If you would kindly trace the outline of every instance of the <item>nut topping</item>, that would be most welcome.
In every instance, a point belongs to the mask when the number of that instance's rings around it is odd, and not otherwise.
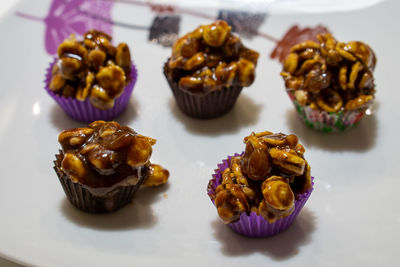
[[[152,148],[151,146],[155,144],[155,140],[144,136],[137,136],[131,144],[127,155],[127,164],[133,167],[137,167],[143,165],[145,165],[149,160],[151,156],[152,152]]]
[[[287,135],[280,133],[276,134],[267,131],[258,133],[253,133],[243,139],[246,146],[245,152],[240,156],[232,157],[228,168],[223,171],[220,183],[216,188],[211,197],[214,199],[219,215],[225,223],[231,223],[238,220],[242,211],[248,214],[253,211],[262,216],[269,222],[272,223],[291,214],[294,209],[294,202],[298,195],[303,193],[312,188],[310,168],[303,155],[305,151],[303,146],[299,143],[296,135]]]
[[[282,172],[289,174],[297,175],[301,175],[303,173],[305,165],[305,160],[303,159],[295,153],[289,152],[282,149],[275,148],[271,148],[269,152],[272,159],[273,164],[274,164],[280,168]]]
[[[241,162],[241,166],[243,171],[250,179],[255,180],[263,180],[270,170],[270,163],[269,159],[267,155],[268,147],[264,140],[260,139],[255,136],[251,136],[245,140],[246,144],[245,154]]]
[[[84,177],[86,173],[85,167],[83,161],[77,155],[70,153],[66,153],[63,160],[62,161],[61,165],[65,172],[70,175],[71,179],[74,181],[78,181],[79,179]]]
[[[262,193],[264,197],[263,201],[260,203],[259,210],[261,214],[264,218],[268,218],[268,222],[274,222],[278,219],[290,215],[294,209],[294,200],[295,198],[291,188],[288,182],[285,178],[278,176],[271,176],[270,178],[266,179],[263,183],[261,187]]]
[[[293,95],[295,99],[300,105],[304,106],[308,105],[327,112],[338,112],[342,110],[351,110],[365,107],[367,103],[373,100],[375,91],[374,80],[372,73],[376,64],[376,58],[374,53],[370,47],[362,42],[354,41],[346,43],[338,42],[329,34],[317,35],[318,42],[308,41],[298,44],[292,47],[291,52],[287,57],[283,64],[283,71],[280,73],[284,80],[288,92]]]
[[[171,57],[166,65],[167,69],[166,73],[171,79],[178,83],[179,88],[194,93],[207,93],[213,90],[217,90],[234,85],[244,86],[248,86],[253,83],[255,76],[255,68],[259,55],[258,53],[243,46],[239,38],[231,33],[231,28],[225,21],[219,20],[211,24],[201,26],[177,40],[172,47],[172,53]]]
[[[169,174],[168,170],[165,169],[159,165],[155,164],[150,164],[149,168],[149,172],[148,176],[143,185],[146,186],[158,186],[163,184],[167,182],[169,175]]]
[[[238,220],[241,213],[247,211],[249,207],[246,197],[240,186],[236,184],[227,184],[216,189],[217,194],[215,200],[215,204],[217,208],[219,215],[224,222],[225,223],[229,223],[233,220]]]
[[[52,91],[65,97],[74,97],[81,102],[87,99],[98,109],[109,109],[113,107],[115,99],[120,96],[123,91],[125,86],[130,82],[128,78],[131,71],[131,58],[128,46],[124,42],[115,47],[111,45],[111,37],[104,33],[96,30],[92,30],[84,34],[84,41],[78,41],[73,34],[61,43],[58,49],[58,54],[59,60],[53,65],[52,74],[49,87]]]
[[[74,182],[79,182],[91,187],[103,187],[112,185],[126,178],[139,175],[139,169],[143,169],[148,173],[146,185],[155,186],[165,183],[168,179],[169,173],[159,165],[151,164],[149,160],[152,152],[152,146],[156,143],[155,139],[139,135],[129,127],[121,126],[115,122],[95,121],[86,128],[78,128],[67,130],[61,132],[58,139],[63,149],[64,158],[61,164],[62,170],[72,178]]]
[[[225,21],[219,20],[212,24],[204,26],[203,31],[203,39],[207,45],[211,46],[216,47],[222,46],[230,34],[231,28]]]

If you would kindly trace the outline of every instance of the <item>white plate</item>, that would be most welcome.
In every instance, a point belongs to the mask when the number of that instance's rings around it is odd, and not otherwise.
[[[339,134],[325,134],[313,131],[297,119],[295,112],[284,90],[282,79],[279,74],[282,65],[268,57],[276,43],[259,36],[242,40],[245,44],[261,53],[257,70],[257,79],[251,87],[244,89],[233,110],[221,118],[205,121],[188,118],[179,111],[161,71],[162,65],[170,54],[170,49],[148,42],[148,31],[118,26],[112,26],[114,41],[128,43],[139,71],[139,76],[130,105],[125,113],[116,120],[132,127],[139,132],[157,139],[152,161],[164,165],[171,173],[169,185],[149,190],[140,190],[132,204],[115,213],[106,215],[91,215],[76,210],[67,201],[53,169],[52,162],[59,147],[57,136],[61,130],[83,125],[68,118],[42,88],[45,70],[52,58],[45,49],[46,24],[37,18],[45,18],[51,1],[25,1],[0,22],[1,43],[0,140],[2,173],[0,180],[0,256],[23,264],[47,266],[130,265],[199,266],[280,265],[299,266],[397,266],[400,241],[400,183],[398,165],[400,120],[398,70],[400,39],[398,32],[400,3],[394,0],[361,10],[340,13],[275,15],[267,16],[258,31],[278,39],[294,24],[304,26],[326,25],[340,41],[361,40],[369,44],[377,53],[378,63],[375,73],[377,89],[376,113],[368,116],[353,130]],[[221,223],[206,193],[206,187],[215,167],[226,155],[243,150],[242,138],[251,132],[263,130],[297,133],[307,150],[305,155],[312,167],[312,173],[315,178],[315,191],[295,222],[287,231],[274,237],[265,239],[250,239],[237,235]],[[111,21],[145,27],[150,26],[155,15],[149,7],[116,2],[112,10]],[[181,13],[180,34],[211,20]],[[207,16],[216,17],[217,11],[208,11]],[[33,16],[29,19],[21,17],[22,13]]]

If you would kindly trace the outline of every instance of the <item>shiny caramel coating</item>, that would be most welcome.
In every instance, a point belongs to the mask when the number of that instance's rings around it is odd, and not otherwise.
[[[238,67],[238,77],[239,83],[243,86],[250,86],[253,82],[255,78],[255,64],[248,60],[244,59],[240,59],[237,63]]]
[[[103,149],[102,149],[98,147],[98,148],[91,150],[88,154],[87,158],[91,166],[99,173],[106,175],[112,174],[114,172],[114,168],[120,164],[118,160],[118,155],[113,150]]]
[[[293,212],[294,208],[294,203],[295,197],[289,184],[288,179],[278,176],[271,176],[262,183],[261,190],[264,198],[259,207],[259,213],[267,220],[272,223],[279,219],[289,215]]]
[[[291,52],[296,52],[301,51],[307,49],[318,49],[320,45],[313,41],[305,41],[303,42],[295,45],[291,48]]]
[[[56,73],[58,74],[53,75],[50,82],[49,87],[53,92],[59,92],[64,86],[66,82],[66,80],[61,76],[63,75]]]
[[[58,57],[61,59],[64,57],[67,57],[74,58],[80,61],[85,61],[87,60],[88,52],[86,48],[80,43],[76,39],[75,35],[72,34],[60,44],[57,50]]]
[[[189,33],[184,36],[180,38],[173,44],[172,49],[172,58],[177,58],[181,56],[186,58],[190,58],[191,57],[195,54],[200,51],[201,41],[203,33],[203,27],[200,27],[193,31],[194,32]]]
[[[211,24],[203,26],[203,39],[206,44],[213,47],[219,47],[223,45],[229,36],[231,31],[231,28],[225,21],[219,20]]]
[[[131,58],[129,48],[125,43],[120,43],[116,48],[112,45],[110,36],[100,31],[91,30],[84,34],[84,39],[79,42],[73,34],[59,45],[58,50],[58,60],[53,66],[49,87],[52,91],[65,97],[73,97],[80,101],[85,101],[87,98],[97,109],[109,109],[113,107],[116,98],[120,96],[126,86],[130,81],[128,77],[131,71]]]
[[[88,72],[87,76],[86,77],[86,82],[85,87],[78,87],[78,89],[76,93],[76,99],[83,101],[87,98],[90,92],[90,90],[93,85],[95,77],[93,72]]]
[[[63,88],[62,91],[62,95],[67,98],[70,97],[75,97],[76,93],[76,88],[74,86],[70,85],[67,83],[66,83]]]
[[[103,50],[97,49],[95,49],[90,51],[88,57],[89,63],[94,69],[99,70],[101,66],[103,66],[104,63],[106,59],[106,54]]]
[[[101,67],[99,71],[98,73],[97,71],[96,78],[97,82],[99,86],[105,90],[110,97],[112,97],[119,96],[122,92],[125,85],[126,79],[125,73],[124,72],[122,68],[117,65],[107,65],[109,66]]]
[[[361,95],[347,102],[345,106],[345,110],[353,110],[358,109],[366,105],[371,101],[373,100],[373,96],[369,95]]]
[[[199,93],[203,91],[203,87],[204,81],[202,78],[194,76],[186,76],[179,79],[179,87],[184,88],[185,88],[189,91],[195,93]]]
[[[231,223],[238,220],[242,211],[248,214],[253,211],[262,216],[269,222],[272,223],[291,214],[294,209],[294,202],[297,196],[312,188],[310,166],[304,158],[305,149],[299,142],[298,136],[292,134],[288,135],[281,133],[274,133],[267,131],[262,132],[252,133],[243,139],[246,147],[244,153],[240,156],[235,156],[230,159],[229,166],[222,173],[220,184],[215,190],[212,196],[215,201],[219,216],[226,223]]]
[[[299,176],[294,176],[293,181],[291,181],[290,185],[292,189],[292,191],[298,193],[298,194],[302,194],[306,192],[308,189],[312,187],[311,170],[311,169],[310,165],[306,162],[306,166],[305,166],[303,174]]]
[[[331,89],[327,89],[323,91],[316,98],[316,102],[319,108],[328,112],[337,112],[342,108],[343,104],[343,100],[339,93]]]
[[[68,147],[69,146],[73,147],[77,145],[81,145],[92,135],[94,130],[91,128],[76,128],[69,130],[65,130],[60,133],[58,138],[58,142],[64,147]],[[71,140],[77,140],[75,139],[78,138],[81,140],[78,144],[76,141],[71,142]]]
[[[105,33],[104,32],[93,29],[91,30],[90,30],[84,34],[84,42],[83,40],[84,44],[86,40],[91,41],[92,50],[94,48],[100,49],[104,51],[114,57],[115,56],[116,48],[112,45],[111,40],[112,42],[112,37]]]
[[[202,66],[205,61],[206,60],[203,52],[198,52],[188,59],[185,64],[184,69],[189,71],[192,70],[198,69],[201,65]]]
[[[224,188],[219,190],[216,196],[215,200],[215,204],[217,208],[218,213],[223,222],[227,224],[238,220],[242,212],[247,212],[250,208],[245,195],[240,186],[236,184],[227,184],[223,186],[220,186]]]
[[[65,56],[63,58],[58,61],[61,63],[59,64],[63,66],[60,68],[60,73],[64,79],[69,80],[75,81],[81,79],[84,74],[83,71],[83,65],[81,60],[73,57]]]
[[[120,125],[116,122],[95,121],[85,128],[76,128],[63,131],[59,135],[58,140],[61,145],[63,150],[64,158],[61,163],[61,168],[65,173],[69,175],[74,182],[79,182],[90,187],[101,187],[114,184],[128,177],[138,175],[143,169],[147,169],[147,185],[152,186],[156,186],[166,182],[168,178],[169,173],[159,165],[153,164],[149,161],[152,153],[152,146],[156,143],[155,139],[140,135],[128,127]]]
[[[236,62],[232,62],[228,64],[226,63],[221,63],[216,67],[215,72],[216,79],[220,81],[228,86],[230,86],[233,84],[236,74],[238,70],[238,65]]]
[[[224,57],[231,58],[236,58],[239,56],[249,60],[253,62],[257,62],[257,61],[259,54],[253,50],[249,49],[243,49],[243,46],[239,37],[235,35],[231,34],[227,37],[227,38],[225,43],[222,48],[222,54],[226,56]]]
[[[186,34],[180,38],[173,44],[171,57],[166,65],[169,70],[167,75],[173,76],[172,80],[176,81],[181,89],[194,93],[203,94],[214,90],[218,90],[235,85],[244,86],[248,86],[252,84],[255,78],[255,69],[259,55],[257,52],[247,48],[242,44],[240,38],[231,33],[231,27],[224,21],[218,20],[210,24],[200,26],[193,31]],[[207,69],[207,76],[203,73]]]
[[[241,163],[241,167],[244,174],[251,179],[256,181],[264,179],[270,170],[270,162],[269,158],[267,154],[268,148],[267,144],[261,139],[255,136],[251,136],[245,140],[246,146],[245,153],[242,159]]]
[[[131,63],[131,57],[129,48],[127,44],[125,43],[121,43],[117,45],[115,59],[116,64],[122,68],[125,72],[129,72],[130,67]]]
[[[281,133],[267,133],[269,134],[265,134],[257,136],[257,137],[267,144],[272,147],[283,146],[285,146],[287,142],[286,139],[286,135]],[[253,136],[253,133],[252,134]],[[246,141],[246,138],[245,139]]]
[[[246,196],[249,202],[250,201],[254,201],[257,196],[255,191],[251,186],[249,179],[243,174],[241,166],[241,157],[233,157],[231,160],[230,168],[225,170],[222,175],[222,180],[221,184],[223,185],[228,184],[239,184],[241,187],[241,189]]]
[[[346,52],[347,51],[352,54],[363,63],[364,67],[365,66],[372,71],[374,70],[376,63],[376,57],[374,51],[366,44],[362,42],[356,41],[351,41],[346,44],[343,48]]]
[[[295,53],[290,53],[287,57],[284,63],[284,67],[283,67],[285,71],[293,75],[297,69],[298,65],[299,57],[299,55]]]
[[[77,155],[70,153],[66,153],[62,161],[61,166],[66,173],[70,176],[73,181],[78,181],[85,176],[86,172],[86,169],[84,163],[81,158]]]
[[[269,152],[270,156],[272,159],[272,163],[276,165],[280,170],[286,174],[300,175],[303,173],[305,165],[305,161],[302,157],[291,151],[287,151],[286,149],[272,148],[271,148]]]
[[[305,106],[308,102],[309,101],[308,98],[308,92],[304,90],[297,90],[295,91],[294,92],[294,96],[296,100],[300,105]]]
[[[91,101],[92,105],[98,108],[105,109],[109,109],[113,107],[115,102],[115,100],[111,97],[110,96],[105,89],[96,84],[96,85],[93,86],[91,92],[90,90],[89,100]]]
[[[335,112],[360,108],[366,106],[362,104],[353,106],[353,103],[362,103],[360,96],[367,95],[373,98],[375,91],[374,79],[372,73],[376,64],[376,57],[372,49],[364,43],[357,41],[352,41],[347,43],[339,42],[330,34],[322,34],[317,36],[318,42],[310,41],[306,41],[298,44],[292,47],[291,52],[284,61],[281,75],[284,79],[286,88],[295,98],[298,103],[303,106],[309,105],[311,107],[328,112]],[[350,100],[352,104],[346,105]]]
[[[151,156],[152,152],[152,145],[154,145],[155,141],[156,140],[143,136],[137,136],[131,144],[127,155],[127,164],[133,167],[137,167],[147,164]]]
[[[169,172],[161,166],[157,164],[150,164],[149,169],[149,173],[147,178],[143,184],[144,186],[148,186],[152,187],[155,186],[159,186],[166,183],[168,180],[169,176]]]

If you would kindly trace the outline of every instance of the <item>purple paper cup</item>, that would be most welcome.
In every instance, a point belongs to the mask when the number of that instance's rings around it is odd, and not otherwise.
[[[313,191],[314,177],[311,177],[312,181],[312,187],[304,193],[296,195],[295,206],[294,211],[290,215],[280,219],[273,223],[270,223],[261,216],[256,214],[255,212],[251,212],[250,214],[242,213],[239,220],[236,222],[228,224],[231,229],[240,234],[249,237],[259,237],[257,238],[272,236],[277,234],[287,229],[291,225],[302,209]],[[214,198],[213,196],[216,189],[220,184],[222,179],[222,174],[225,169],[229,168],[231,159],[233,156],[228,156],[228,158],[222,161],[222,163],[218,164],[212,179],[209,181],[208,188],[208,194],[214,205]],[[239,156],[243,154],[236,154],[234,156]]]
[[[138,179],[136,184],[123,183],[123,182],[118,185],[114,185],[111,189],[105,188],[100,188],[97,190],[91,190],[81,183],[72,181],[66,173],[60,168],[63,157],[63,152],[61,151],[56,155],[56,159],[54,162],[54,169],[58,177],[62,187],[70,203],[77,208],[83,211],[91,213],[104,213],[116,211],[132,201],[133,197],[144,181],[147,177],[148,172],[145,170],[143,174]]]
[[[344,111],[334,112],[329,112],[317,109],[313,109],[309,106],[303,106],[298,103],[295,98],[293,94],[288,91],[288,94],[291,99],[294,106],[298,114],[303,121],[311,128],[327,133],[344,132],[358,124],[367,111],[372,105],[374,101],[370,101],[367,105],[355,110]]]
[[[67,98],[63,96],[57,94],[50,90],[49,85],[50,84],[52,68],[56,63],[58,59],[56,58],[50,65],[46,71],[45,84],[45,89],[49,95],[53,98],[64,111],[67,115],[76,120],[83,122],[92,122],[98,120],[103,120],[108,121],[112,120],[120,114],[125,110],[129,102],[130,97],[133,91],[137,78],[137,70],[133,62],[131,64],[131,72],[129,76],[130,82],[126,86],[122,94],[116,99],[113,107],[106,110],[102,110],[97,108],[92,105],[88,98],[83,101],[78,100],[72,97]]]
[[[205,94],[196,94],[180,89],[178,82],[173,80],[167,67],[168,61],[164,66],[164,73],[178,106],[182,112],[191,117],[199,119],[210,119],[222,116],[232,109],[243,88],[243,86],[236,85],[222,88],[221,90],[215,90]]]

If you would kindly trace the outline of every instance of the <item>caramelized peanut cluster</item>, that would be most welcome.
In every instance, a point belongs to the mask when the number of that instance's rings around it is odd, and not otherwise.
[[[311,181],[310,168],[303,155],[305,151],[303,146],[298,142],[298,138],[294,135],[276,134],[266,131],[267,132],[253,133],[243,139],[246,146],[244,154],[241,156],[232,157],[229,168],[225,169],[222,175],[221,183],[216,189],[213,196],[220,217],[226,223],[231,223],[239,220],[241,213],[245,212],[248,214],[253,211],[262,216],[269,222],[272,223],[279,219],[289,215],[293,212],[296,195],[303,193],[312,187]]]
[[[231,28],[225,21],[219,20],[211,24],[201,26],[177,40],[172,47],[172,55],[168,63],[168,67],[172,72],[173,80],[177,81],[181,89],[196,93],[206,93],[212,90],[216,90],[233,85],[247,86],[251,85],[255,78],[255,68],[259,55],[258,53],[245,47],[241,42],[240,38],[231,33]]]
[[[284,62],[283,69],[281,75],[284,79],[287,90],[292,93],[299,104],[303,106],[308,105],[312,108],[323,110],[327,112],[337,112],[343,110],[353,110],[365,107],[374,99],[374,79],[372,73],[375,67],[376,59],[374,52],[368,45],[358,41],[353,41],[346,43],[336,41],[330,34],[317,35],[318,42],[310,41],[306,41],[293,46],[290,53]]]
[[[129,49],[126,43],[121,43],[115,48],[111,43],[111,37],[103,32],[92,30],[84,35],[83,41],[77,41],[74,34],[62,42],[58,48],[58,62],[53,66],[51,79],[49,87],[52,91],[65,97],[72,97],[82,101],[88,98],[95,107],[101,109],[109,109],[113,107],[115,99],[120,96],[124,88],[129,81],[129,77],[131,70],[131,58]]]
[[[91,187],[103,187],[112,185],[125,179],[131,176],[138,176],[146,168],[148,176],[145,184],[151,186],[156,186],[164,183],[168,180],[169,172],[158,165],[150,163],[150,157],[152,153],[152,147],[157,141],[151,138],[140,135],[127,126],[121,126],[116,122],[95,121],[86,128],[76,128],[64,131],[60,133],[58,140],[62,147],[64,156],[61,165],[62,170],[75,182],[79,182]]]

